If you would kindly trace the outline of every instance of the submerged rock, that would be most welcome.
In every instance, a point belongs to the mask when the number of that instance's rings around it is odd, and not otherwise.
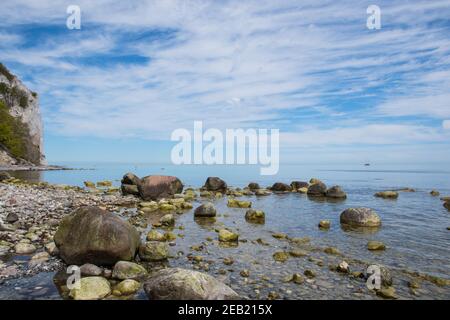
[[[239,237],[239,235],[226,229],[223,229],[219,230],[219,241],[224,242],[237,242]]]
[[[435,196],[439,196],[440,194],[440,192],[436,190],[432,190],[430,193],[430,195]]]
[[[238,299],[239,297],[237,293],[229,287],[209,275],[195,271],[178,268],[168,268],[157,272],[148,280],[144,283],[144,289],[149,299],[156,300],[225,300]]]
[[[386,199],[397,199],[399,194],[395,191],[383,191],[375,193],[375,197],[378,197]]]
[[[319,221],[319,225],[318,223],[319,228],[324,229],[329,229],[331,224],[332,223],[328,220],[323,220]]]
[[[311,184],[308,188],[307,194],[310,196],[325,196],[327,191],[327,189],[326,185],[322,182],[318,182]]]
[[[377,290],[377,295],[383,298],[388,299],[398,299],[395,289],[392,287],[383,287],[379,290]]]
[[[283,251],[278,251],[280,252],[275,252],[273,255],[273,259],[278,262],[284,262],[288,260],[289,258],[289,254],[287,252]]]
[[[333,186],[326,191],[326,197],[330,198],[339,199],[346,199],[347,197],[346,193],[343,191],[342,187],[335,185],[337,186]]]
[[[145,268],[139,264],[127,261],[120,261],[116,263],[112,272],[112,277],[116,279],[122,280],[129,279],[134,279],[147,275],[147,272]]]
[[[110,284],[107,279],[100,277],[85,277],[80,280],[80,288],[75,288],[70,290],[69,296],[75,300],[97,300],[102,299],[111,293],[111,289]]]
[[[194,217],[215,217],[216,215],[216,210],[213,204],[209,202],[205,203],[196,208],[194,212]]]
[[[250,209],[246,211],[245,217],[246,221],[253,223],[257,223],[261,224],[265,223],[265,214],[263,211],[259,210]]]
[[[368,250],[374,251],[385,250],[386,248],[385,244],[379,241],[369,241],[367,245]]]
[[[227,207],[244,208],[250,208],[252,204],[250,201],[243,201],[235,199],[228,199],[227,205],[229,206]]]
[[[255,195],[258,196],[267,196],[271,194],[272,193],[268,190],[264,189],[259,189],[255,191]]]
[[[157,200],[163,198],[170,198],[175,194],[183,192],[183,185],[181,181],[176,177],[172,176],[168,176],[152,175],[153,176],[148,176],[141,179],[141,182],[138,186],[139,193],[142,199],[147,201],[150,200]]]
[[[225,192],[227,189],[227,185],[225,181],[217,177],[208,177],[203,187],[205,190],[210,191],[221,192]]]
[[[349,208],[343,211],[340,216],[340,222],[347,225],[359,227],[377,227],[381,225],[381,218],[377,215],[375,211],[369,208],[360,207],[358,208]]]
[[[80,265],[86,263],[91,263],[97,265],[111,265],[121,260],[129,260],[133,259],[140,242],[139,234],[135,228],[127,222],[109,212],[96,207],[82,207],[66,217],[62,220],[54,237],[55,244],[58,248],[61,258],[68,264],[75,264]]]

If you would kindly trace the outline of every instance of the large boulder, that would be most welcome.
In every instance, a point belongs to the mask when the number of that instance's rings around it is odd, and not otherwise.
[[[343,211],[340,216],[340,222],[345,225],[361,227],[376,227],[381,225],[381,220],[375,211],[369,208],[360,207],[358,208],[349,208]]]
[[[183,192],[183,185],[181,181],[176,177],[172,176],[167,176],[151,175],[153,176],[148,176],[141,179],[141,182],[138,186],[139,193],[142,199],[147,201],[150,200],[157,200],[163,198],[170,198],[175,194]]]
[[[325,196],[327,191],[327,189],[326,185],[322,182],[319,181],[309,186],[307,191],[307,195],[312,196]]]
[[[247,222],[260,224],[264,224],[265,222],[265,214],[263,211],[259,210],[250,209],[246,211],[245,218]]]
[[[450,211],[450,201],[445,201],[447,202],[443,202],[445,203],[443,204],[446,209]]]
[[[115,264],[115,265],[112,272],[112,277],[116,279],[122,280],[129,279],[134,279],[147,275],[147,273],[146,269],[142,266],[133,262],[125,261],[120,261]]]
[[[141,181],[139,177],[138,177],[132,173],[128,173],[123,176],[123,177],[121,181],[121,187],[122,193],[123,195],[127,195],[129,194],[138,196],[139,194],[138,185],[139,185]]]
[[[194,214],[195,217],[215,217],[216,215],[216,210],[213,204],[208,202],[201,205],[195,209]]]
[[[139,257],[144,261],[161,261],[166,260],[169,256],[169,248],[167,244],[163,242],[155,241],[149,241],[140,245],[139,250]]]
[[[97,265],[112,265],[121,260],[132,260],[134,257],[140,242],[139,234],[133,226],[116,215],[96,207],[83,207],[78,209],[73,213],[67,216],[62,220],[54,237],[55,243],[59,251],[60,257],[68,264],[72,264],[81,265],[85,263],[91,263]]]
[[[144,289],[149,299],[154,300],[230,300],[240,298],[236,292],[226,285],[209,275],[195,271],[178,268],[169,268],[156,272],[144,285]]]
[[[330,198],[339,199],[346,199],[347,196],[343,189],[339,186],[333,186],[326,191],[326,197]]]
[[[208,177],[203,187],[205,190],[210,191],[225,192],[227,189],[227,183],[223,180],[217,177]]]
[[[260,189],[260,185],[259,184],[255,182],[252,182],[248,184],[248,188],[253,191],[253,190],[257,190]]]
[[[271,190],[277,192],[282,192],[291,191],[291,186],[288,185],[284,183],[278,182],[277,182],[272,185]]]

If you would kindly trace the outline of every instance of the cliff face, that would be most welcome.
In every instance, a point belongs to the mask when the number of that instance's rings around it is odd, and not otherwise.
[[[25,87],[22,82],[0,63],[0,165],[41,165],[45,164],[45,158],[43,150],[43,130],[41,117],[37,94]]]

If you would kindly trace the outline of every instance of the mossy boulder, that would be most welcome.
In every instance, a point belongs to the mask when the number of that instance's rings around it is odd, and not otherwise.
[[[223,229],[219,230],[219,241],[222,242],[237,242],[239,237],[239,235],[226,229]]]
[[[385,250],[386,248],[385,244],[383,242],[377,241],[369,241],[367,245],[368,250],[373,251],[378,251]]]
[[[195,209],[194,213],[194,217],[215,217],[216,215],[216,210],[213,204],[209,202],[206,202]]]
[[[326,185],[322,182],[317,182],[310,185],[307,192],[308,196],[317,197],[322,197],[326,195],[327,189]]]
[[[130,295],[136,293],[140,288],[140,284],[138,281],[131,279],[127,279],[122,281],[115,287],[114,292],[118,291],[120,294],[121,295]]]
[[[15,245],[14,249],[17,255],[18,254],[30,254],[34,253],[37,249],[33,244],[27,243],[19,243]]]
[[[340,216],[340,220],[341,224],[358,227],[377,227],[381,225],[381,220],[377,213],[373,210],[369,208],[361,207],[356,208],[349,208],[343,211]]]
[[[246,211],[245,218],[247,222],[260,224],[264,224],[265,222],[265,214],[262,210],[258,210],[250,209]]]
[[[300,181],[292,181],[290,185],[292,190],[295,191],[299,191],[297,190],[303,188],[307,188],[309,187],[309,183],[308,182]]]
[[[81,207],[71,214],[63,218],[55,235],[54,240],[62,259],[68,264],[73,264],[80,265],[86,263],[91,263],[97,265],[112,265],[119,261],[123,260],[128,261],[133,259],[140,242],[139,234],[133,226],[116,215],[96,207]]]
[[[156,230],[151,230],[147,233],[146,240],[149,241],[164,241],[166,240],[165,235]]]
[[[289,254],[287,252],[283,251],[278,251],[280,252],[275,252],[273,255],[273,259],[278,262],[284,262],[288,260],[289,258]]]
[[[131,262],[127,261],[120,261],[115,264],[115,265],[113,269],[112,276],[113,278],[121,280],[130,279],[134,279],[147,275],[147,270],[142,266],[136,263]]]
[[[157,200],[163,198],[171,198],[175,194],[183,192],[183,185],[180,179],[176,177],[172,176],[167,176],[153,175],[142,178],[138,186],[139,193],[142,199],[147,201],[150,200]]]
[[[287,192],[292,190],[291,187],[291,186],[281,182],[277,182],[272,185],[271,190],[275,192]]]
[[[156,272],[144,285],[144,289],[149,299],[154,300],[230,300],[240,298],[236,292],[226,285],[209,275],[195,271],[178,268],[169,268]]]
[[[162,261],[167,259],[169,255],[169,249],[168,245],[164,242],[154,241],[149,241],[140,245],[139,250],[139,257],[144,261]]]
[[[85,277],[80,280],[79,288],[75,288],[70,290],[69,296],[75,300],[96,300],[103,299],[111,293],[111,288],[110,284],[106,278],[100,277]]]
[[[229,206],[227,207],[242,208],[250,208],[252,204],[250,201],[243,201],[235,199],[228,199],[227,205]]]
[[[260,189],[260,185],[258,183],[252,182],[248,184],[248,189],[253,191],[256,190]]]
[[[399,195],[398,192],[394,191],[383,191],[375,193],[375,197],[378,197],[386,199],[397,199]]]
[[[342,188],[342,187],[335,185],[337,186],[332,186],[331,188],[327,189],[326,193],[326,197],[336,199],[345,199],[348,197]]]
[[[226,192],[227,188],[227,183],[223,180],[217,177],[208,177],[204,184],[203,188],[208,191],[221,192]]]

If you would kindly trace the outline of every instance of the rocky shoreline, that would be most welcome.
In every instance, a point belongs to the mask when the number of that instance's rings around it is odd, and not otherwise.
[[[322,247],[315,245],[313,238],[293,237],[274,231],[269,238],[252,238],[250,234],[242,234],[239,229],[226,227],[216,220],[228,218],[217,210],[217,203],[221,201],[229,208],[245,216],[246,223],[253,225],[264,225],[266,212],[252,207],[255,197],[266,197],[281,193],[305,193],[314,200],[318,197],[327,201],[343,201],[347,196],[341,186],[328,187],[320,180],[312,179],[308,182],[295,181],[290,184],[277,183],[265,189],[253,182],[243,189],[227,187],[226,182],[216,177],[209,177],[201,189],[185,188],[178,178],[163,176],[150,176],[141,179],[128,173],[122,180],[121,189],[114,187],[110,181],[86,182],[85,188],[37,183],[29,183],[4,176],[0,185],[0,291],[12,281],[50,272],[55,273],[54,281],[62,298],[83,299],[107,299],[132,298],[140,294],[152,299],[233,299],[238,297],[246,299],[314,299],[328,297],[339,299],[362,299],[385,298],[419,299],[423,297],[448,298],[449,280],[413,271],[390,268],[380,265],[382,272],[382,289],[370,290],[366,287],[368,262],[348,256],[335,247]],[[377,228],[382,222],[376,212],[368,208],[349,208],[341,213],[340,222],[351,227],[364,228]],[[188,242],[183,218],[189,215],[209,233],[195,243]],[[242,262],[240,256],[214,255],[215,251],[225,252],[241,247],[247,253],[257,252],[266,254],[270,260],[270,268],[263,268],[255,255]],[[66,269],[71,263],[81,267],[81,288],[69,290],[66,285],[67,276]],[[368,241],[367,250],[380,251],[387,249],[382,242]],[[316,227],[326,232],[330,227],[330,221],[319,220]],[[197,290],[199,282],[204,284],[201,290]],[[333,294],[336,288],[342,291]]]
[[[74,169],[62,166],[52,165],[0,165],[0,171],[42,171],[63,170],[76,170]],[[75,169],[78,170],[82,170],[80,169]]]

